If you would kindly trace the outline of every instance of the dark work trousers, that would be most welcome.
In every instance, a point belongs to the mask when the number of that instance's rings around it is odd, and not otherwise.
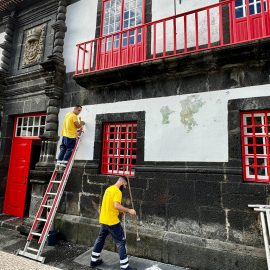
[[[60,162],[67,163],[71,156],[71,155],[76,143],[76,138],[70,138],[63,136],[61,145],[60,146],[60,152],[58,158],[58,162]]]
[[[106,238],[109,234],[111,235],[117,247],[120,258],[120,265],[121,269],[127,269],[129,266],[129,261],[127,256],[126,249],[125,244],[126,246],[126,241],[122,227],[120,223],[118,223],[118,224],[110,226],[102,224],[99,233],[98,237],[96,240],[92,253],[91,260],[92,262],[96,262],[99,258],[105,242]]]

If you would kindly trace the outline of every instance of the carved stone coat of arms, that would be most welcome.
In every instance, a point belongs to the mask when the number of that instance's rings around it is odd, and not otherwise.
[[[45,34],[46,24],[30,29],[26,32],[25,43],[24,52],[23,54],[22,67],[33,65],[41,61],[43,54],[45,42]]]

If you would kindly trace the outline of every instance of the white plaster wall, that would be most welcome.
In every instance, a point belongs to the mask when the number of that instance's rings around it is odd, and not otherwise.
[[[80,0],[80,1],[68,6],[67,11],[67,19],[66,17],[67,31],[65,36],[64,45],[64,55],[65,63],[67,70],[67,72],[71,72],[75,70],[76,62],[76,57],[77,53],[76,46],[77,43],[84,42],[95,38],[96,25],[97,9],[98,0]]]
[[[174,0],[152,0],[152,21],[154,21],[167,17],[175,15]],[[186,0],[181,0],[181,4],[176,0],[176,14],[180,14],[189,11],[214,4],[218,3],[220,0],[192,0],[194,1]],[[198,15],[198,19],[199,45],[203,45],[208,43],[207,24],[207,11],[201,11]],[[212,8],[210,11],[210,19],[211,29],[210,34],[211,38],[211,42],[215,42],[219,41],[219,12],[218,8]],[[187,48],[196,46],[195,37],[196,39],[195,30],[195,14],[191,14],[187,16]],[[184,16],[176,19],[176,30],[177,50],[184,48]],[[167,51],[173,51],[173,21],[171,20],[166,23],[166,41]],[[164,38],[163,29],[163,24],[161,23],[157,25],[157,53],[162,52],[163,50],[163,42]],[[153,38],[154,40],[153,31],[153,27],[152,30],[152,53],[153,51]]]
[[[145,142],[145,161],[177,161],[198,162],[202,161],[211,162],[228,162],[228,134],[227,127],[228,115],[227,108],[228,100],[242,98],[265,96],[270,96],[270,85],[258,86],[201,93],[195,94],[138,100],[104,104],[84,106],[81,116],[86,122],[86,130],[76,158],[82,160],[93,160],[93,151],[95,132],[95,119],[97,114],[117,113],[137,111],[146,111]],[[62,124],[64,116],[67,112],[72,110],[72,108],[68,108],[60,110],[60,127]],[[167,115],[169,119],[164,119],[162,115]]]
[[[1,32],[3,33],[0,33],[0,44],[4,43],[5,39],[4,36],[5,38],[5,32]],[[2,62],[2,56],[3,50],[4,49],[0,48],[0,66]]]
[[[64,56],[67,72],[74,72],[76,65],[76,61],[77,51],[76,44],[87,41],[93,40],[95,37],[96,26],[97,8],[98,0],[81,0],[67,7],[67,17],[66,21],[67,25],[67,31],[64,43]],[[174,0],[152,0],[152,21],[154,21],[174,15]],[[181,4],[179,4],[179,0],[176,0],[176,12],[177,14],[220,2],[218,0],[191,0],[182,0]],[[207,29],[207,22],[206,11],[201,11],[198,16],[199,22],[199,45],[207,44],[208,40]],[[210,10],[211,18],[210,17],[211,28],[211,41],[215,42],[219,41],[219,13],[217,8]],[[187,16],[187,47],[195,47],[195,19],[194,14]],[[184,22],[183,17],[177,19],[176,23],[177,27],[177,34],[176,38],[177,42],[177,50],[184,49]],[[166,26],[166,51],[173,51],[173,24],[171,20]],[[157,50],[156,52],[159,53],[163,51],[163,26],[161,23],[157,25],[157,38],[156,42]],[[151,50],[153,51],[154,30],[151,28],[152,38]],[[82,57],[80,57],[79,66],[80,68],[82,64]],[[87,60],[89,57],[89,51],[86,55]],[[86,50],[90,51],[89,44]],[[88,63],[86,59],[86,66]]]
[[[174,6],[174,0],[153,0],[152,3],[152,21],[158,20],[167,17],[175,15]],[[180,0],[176,0],[176,13],[178,14],[182,13],[196,9],[210,5],[215,4],[219,2],[219,0],[203,0],[205,1],[197,0],[192,0],[194,1],[186,0],[181,0],[181,5],[179,1]]]

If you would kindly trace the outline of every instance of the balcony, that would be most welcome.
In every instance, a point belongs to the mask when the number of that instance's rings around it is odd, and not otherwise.
[[[113,69],[119,67],[167,58],[174,58],[193,53],[220,48],[227,46],[244,43],[267,38],[270,36],[270,0],[228,0],[219,3],[148,23],[94,39],[83,43],[77,44],[77,53],[75,77],[86,75],[96,72]]]

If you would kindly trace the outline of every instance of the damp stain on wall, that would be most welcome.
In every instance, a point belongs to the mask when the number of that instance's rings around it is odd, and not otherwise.
[[[169,118],[171,114],[175,113],[175,111],[169,110],[171,109],[167,106],[163,106],[160,110],[162,117],[162,124],[165,125],[170,123]]]
[[[205,103],[199,97],[195,95],[192,95],[181,101],[180,102],[182,108],[180,112],[180,116],[181,122],[187,129],[187,132],[189,132],[193,129],[192,128],[198,125],[194,118],[194,114],[198,113],[199,111]]]

